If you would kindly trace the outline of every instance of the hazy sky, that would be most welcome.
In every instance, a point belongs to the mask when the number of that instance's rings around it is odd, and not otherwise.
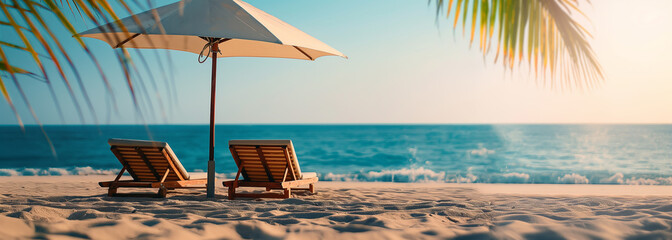
[[[492,64],[492,57],[484,59],[477,47],[470,49],[459,28],[454,34],[450,22],[441,16],[437,24],[434,8],[423,1],[399,0],[351,0],[329,1],[299,0],[274,1],[248,0],[251,4],[291,24],[346,54],[351,58],[324,57],[314,61],[279,59],[219,58],[217,101],[217,123],[672,123],[672,68],[668,62],[672,52],[672,14],[672,0],[636,2],[623,0],[596,0],[580,6],[593,22],[586,25],[595,38],[591,42],[606,74],[606,80],[602,86],[587,92],[564,92],[537,86],[527,72],[505,72],[501,66]],[[177,106],[163,90],[161,96],[166,115],[147,119],[149,123],[203,124],[208,122],[210,75],[210,64],[198,64],[196,54],[173,51],[171,55],[177,91]],[[132,107],[123,78],[118,73],[112,49],[102,41],[87,39],[88,43],[107,67],[120,113],[113,113],[100,78],[93,69],[83,72],[85,84],[90,90],[100,123],[122,124],[141,123]],[[22,79],[41,121],[50,124],[62,124],[44,83],[29,79]],[[67,123],[78,124],[79,119],[62,84],[55,84]],[[0,102],[0,124],[17,124],[5,100]],[[153,68],[159,84],[166,83],[156,66],[155,50],[141,50]],[[12,84],[9,88],[26,123],[33,122]],[[77,64],[93,67],[81,53]],[[15,54],[11,61],[26,61],[26,57]],[[92,27],[79,23],[78,30],[82,31]],[[147,96],[156,100],[157,95],[152,92]],[[88,115],[85,123],[94,123]],[[152,85],[145,76],[145,84]]]

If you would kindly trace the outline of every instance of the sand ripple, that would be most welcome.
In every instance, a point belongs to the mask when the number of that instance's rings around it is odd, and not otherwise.
[[[578,196],[534,196],[495,194],[483,194],[467,185],[455,185],[323,183],[318,186],[318,195],[298,194],[296,198],[281,200],[226,200],[224,195],[213,201],[206,200],[202,191],[181,190],[179,194],[170,194],[167,199],[142,198],[111,198],[104,196],[105,190],[98,188],[81,188],[82,184],[89,185],[96,181],[75,181],[58,184],[58,191],[48,191],[51,182],[30,183],[23,181],[6,181],[0,189],[3,195],[0,199],[0,236],[11,238],[48,238],[103,239],[138,238],[154,239],[169,238],[198,239],[324,239],[444,239],[448,238],[465,239],[672,239],[672,206],[670,197]],[[43,191],[19,191],[25,184],[39,184],[31,187]]]

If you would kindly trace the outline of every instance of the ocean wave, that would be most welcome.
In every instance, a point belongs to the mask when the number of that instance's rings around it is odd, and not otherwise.
[[[624,182],[624,175],[621,173],[617,173],[612,176],[608,178],[604,178],[600,180],[600,183],[607,184],[623,184]]]
[[[470,150],[468,152],[473,156],[487,157],[487,156],[495,153],[495,150],[488,149],[482,146],[482,144],[479,144],[479,148]]]
[[[628,185],[672,185],[672,177],[666,176],[645,176],[639,175],[631,176],[621,173],[615,173],[610,175],[602,174],[585,174],[573,173],[559,174],[549,173],[545,174],[517,172],[495,173],[480,173],[472,172],[470,167],[466,172],[458,173],[451,173],[444,171],[437,171],[423,167],[411,167],[398,169],[389,169],[377,171],[360,171],[348,173],[317,172],[321,181],[371,182],[446,183],[507,183],[530,184],[605,184]],[[114,175],[118,173],[118,169],[96,169],[89,166],[84,167],[56,168],[0,168],[0,177],[23,176],[57,176],[80,175]],[[215,176],[219,179],[235,179],[236,172],[218,172]],[[192,172],[205,172],[201,169],[196,169]]]
[[[502,174],[500,178],[496,178],[499,177],[495,175],[494,178],[496,179],[495,181],[503,183],[528,183],[530,178],[530,175],[526,173],[522,173],[512,172],[513,173],[508,173]]]
[[[444,171],[436,171],[422,167],[416,168],[407,168],[376,171],[361,171],[357,173],[334,173],[320,174],[320,178],[327,181],[368,182],[418,182],[422,183],[431,182],[462,183],[474,183],[479,182],[479,177],[469,172],[462,174],[449,174]]]
[[[347,181],[370,182],[434,182],[457,183],[505,183],[550,184],[609,184],[632,185],[672,185],[672,177],[649,177],[635,176],[625,177],[623,173],[617,173],[609,177],[601,177],[597,174],[593,175],[584,175],[576,173],[570,173],[557,175],[552,173],[546,174],[531,174],[519,172],[499,173],[488,173],[486,174],[469,172],[460,174],[451,174],[444,171],[436,171],[426,168],[420,167],[418,168],[407,168],[376,171],[361,171],[353,173],[333,173],[319,174],[320,180],[329,181]]]
[[[328,181],[368,181],[399,182],[443,182],[446,178],[446,172],[437,172],[421,167],[419,168],[405,168],[393,170],[371,171],[348,174],[340,174],[328,173],[322,177]]]
[[[635,177],[627,178],[621,173],[617,173],[612,176],[601,180],[600,183],[615,184],[638,185],[672,185],[672,177],[663,177],[649,178]]]
[[[589,184],[590,182],[588,178],[579,174],[573,173],[569,174],[565,174],[564,176],[560,177],[558,177],[558,182],[556,183],[573,184]]]
[[[60,168],[48,168],[44,169],[36,168],[6,169],[0,169],[0,176],[56,176],[79,175],[111,175],[116,174],[119,170],[101,169],[95,169],[89,166],[84,167]]]

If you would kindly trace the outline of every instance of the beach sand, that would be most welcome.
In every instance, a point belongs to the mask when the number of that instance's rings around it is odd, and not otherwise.
[[[171,191],[167,198],[106,197],[106,189],[97,186],[97,181],[110,180],[115,176],[17,176],[0,178],[0,239],[25,238],[70,239],[176,238],[185,239],[442,239],[449,238],[472,239],[672,239],[672,186],[570,185],[407,183],[318,182],[316,195],[297,193],[291,199],[254,199],[226,200],[226,189],[218,185],[218,199],[206,200],[204,190],[195,189]]]

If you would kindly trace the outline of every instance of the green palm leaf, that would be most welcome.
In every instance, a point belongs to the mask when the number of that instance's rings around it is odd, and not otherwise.
[[[500,62],[508,69],[514,69],[515,65],[526,62],[535,75],[535,79],[542,80],[544,84],[552,88],[573,89],[593,88],[604,80],[602,69],[591,47],[586,38],[591,36],[589,32],[574,19],[575,13],[584,16],[577,6],[579,0],[462,0],[452,1],[434,0],[437,7],[437,14],[447,5],[447,17],[454,17],[453,27],[456,29],[460,16],[462,20],[463,36],[468,27],[470,31],[469,40],[471,46],[478,35],[479,39],[479,48],[485,56],[489,54],[494,40],[496,44],[494,63]],[[455,12],[450,11],[455,8]]]

